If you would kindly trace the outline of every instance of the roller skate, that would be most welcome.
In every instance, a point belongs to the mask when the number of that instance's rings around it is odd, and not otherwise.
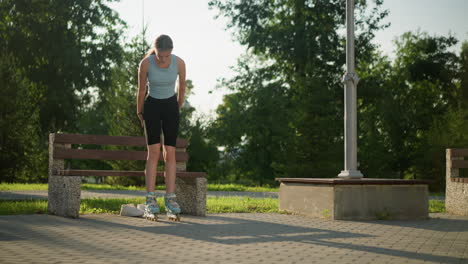
[[[158,216],[157,215],[160,211],[160,209],[156,201],[155,193],[153,192],[148,192],[146,196],[146,200],[145,205],[143,217],[147,219],[147,220],[156,221],[158,220]]]
[[[173,221],[180,222],[180,216],[181,210],[179,206],[175,200],[176,196],[176,194],[174,193],[166,193],[164,197],[165,203],[166,214],[167,214],[169,220]]]

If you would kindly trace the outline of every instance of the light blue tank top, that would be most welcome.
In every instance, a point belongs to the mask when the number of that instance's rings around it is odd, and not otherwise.
[[[150,60],[148,73],[149,95],[154,98],[163,99],[169,98],[175,94],[175,84],[177,79],[178,71],[176,56],[173,54],[171,54],[171,60],[170,64],[168,68],[161,68],[156,64],[155,59],[155,54],[149,55],[149,60]]]

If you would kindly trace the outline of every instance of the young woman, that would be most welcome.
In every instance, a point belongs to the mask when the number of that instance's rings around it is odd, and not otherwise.
[[[180,221],[179,215],[181,210],[176,201],[175,188],[175,179],[176,169],[175,150],[179,124],[179,111],[183,104],[186,85],[186,79],[185,64],[183,60],[172,53],[173,43],[170,37],[166,35],[160,35],[155,41],[153,47],[140,62],[138,76],[137,114],[144,129],[148,152],[145,171],[146,189],[147,191],[144,217],[156,221],[159,208],[156,202],[155,189],[156,172],[161,148],[161,139],[160,135],[162,129],[163,135],[163,156],[165,164],[165,171],[164,175],[166,184],[166,193],[164,197],[166,211],[169,219]],[[176,95],[175,91],[175,86],[178,78],[178,91]],[[149,90],[148,94],[145,98],[146,87],[148,84]]]

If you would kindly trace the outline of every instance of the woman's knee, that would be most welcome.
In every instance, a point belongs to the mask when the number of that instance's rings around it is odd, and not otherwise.
[[[160,148],[161,144],[160,143],[156,144],[148,145],[147,152],[147,160],[153,161],[156,162],[158,161],[160,152]]]
[[[165,163],[168,163],[175,162],[175,147],[165,145],[164,148],[164,153],[163,155]]]

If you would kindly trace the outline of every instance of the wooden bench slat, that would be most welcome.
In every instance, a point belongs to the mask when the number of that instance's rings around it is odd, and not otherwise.
[[[54,159],[91,159],[114,160],[146,160],[147,156],[147,151],[135,151],[121,150],[117,151],[105,150],[81,149],[74,149],[54,148],[53,155]],[[187,162],[189,158],[188,153],[184,152],[177,152],[176,150],[175,154],[177,162]],[[160,161],[163,161],[162,151],[159,158]]]
[[[69,169],[67,170],[58,170],[54,172],[57,176],[129,176],[134,177],[145,176],[144,171],[125,171],[103,170],[79,170]],[[179,171],[175,173],[177,177],[194,177],[192,178],[201,177],[205,177],[207,173],[201,172],[183,172]],[[164,177],[164,172],[157,172],[157,177]]]
[[[451,156],[454,157],[467,157],[468,155],[468,149],[449,149],[451,152]]]
[[[145,137],[127,136],[119,136],[97,135],[73,134],[65,134],[55,133],[54,143],[71,144],[84,144],[107,145],[114,145],[137,146],[146,146],[146,141]],[[176,148],[186,148],[188,144],[188,140],[180,138],[178,138],[176,142]]]
[[[451,161],[452,163],[452,168],[468,168],[468,160],[453,160]]]

